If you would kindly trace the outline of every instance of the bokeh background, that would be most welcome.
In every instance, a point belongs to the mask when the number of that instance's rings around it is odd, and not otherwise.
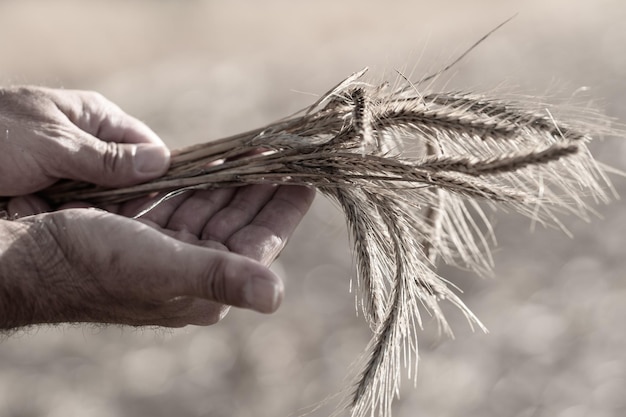
[[[0,2],[0,82],[97,90],[152,126],[172,148],[229,135],[265,124],[302,108],[343,77],[368,65],[375,77],[395,79],[395,69],[418,76],[442,67],[496,25],[517,12],[518,16],[484,43],[444,77],[447,89],[490,91],[502,85],[528,95],[560,94],[566,98],[582,87],[610,117],[626,122],[626,3],[620,0],[329,1],[91,0],[24,0]],[[10,417],[198,416],[269,417],[302,415],[327,416],[333,408],[333,396],[350,379],[350,366],[369,340],[369,331],[356,313],[349,285],[354,269],[341,213],[321,196],[274,267],[286,279],[287,296],[280,311],[270,317],[236,310],[214,327],[171,330],[76,326],[43,327],[22,332],[0,342],[0,415]],[[589,223],[566,218],[574,240],[555,230],[531,230],[529,221],[507,213],[492,214],[499,242],[493,279],[443,267],[440,272],[464,290],[464,299],[490,330],[490,334],[472,333],[459,313],[449,311],[456,340],[440,337],[429,322],[420,338],[420,372],[415,385],[405,380],[394,416],[603,417],[626,415],[626,203],[597,207],[600,217]],[[626,144],[621,139],[609,138],[592,146],[598,159],[617,168],[626,169]],[[614,176],[615,188],[626,197],[626,181]],[[328,399],[318,410],[309,407]]]

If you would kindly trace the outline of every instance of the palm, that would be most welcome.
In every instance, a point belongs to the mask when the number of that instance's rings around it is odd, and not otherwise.
[[[226,250],[246,256],[268,265],[274,260],[284,246],[287,240],[308,209],[315,191],[306,187],[292,186],[251,185],[234,188],[228,188],[191,192],[166,200],[141,217],[141,221],[156,227],[164,233],[186,242],[217,249]],[[142,199],[126,203],[117,208],[118,215],[133,216],[150,202]]]

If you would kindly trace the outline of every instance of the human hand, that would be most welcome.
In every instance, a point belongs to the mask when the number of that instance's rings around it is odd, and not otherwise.
[[[169,163],[169,152],[157,135],[144,124],[124,112],[117,106],[97,93],[84,91],[60,90],[36,87],[12,87],[0,89],[0,196],[20,196],[42,190],[62,178],[80,180],[106,186],[122,186],[134,184],[160,176],[167,170]]]
[[[14,222],[5,222],[24,229],[11,234],[19,237],[4,253],[4,259],[32,262],[28,270],[7,270],[12,262],[0,264],[0,277],[5,277],[4,288],[17,287],[12,300],[0,304],[1,318],[14,317],[10,323],[1,323],[3,328],[39,323],[74,322],[93,322],[176,327],[189,324],[212,325],[224,316],[229,305],[251,309],[266,313],[273,312],[280,304],[283,294],[283,285],[280,279],[266,267],[274,260],[310,205],[314,194],[313,189],[293,186],[248,186],[239,188],[197,192],[166,201],[138,221],[103,211],[91,209],[73,209],[26,217]],[[18,311],[1,311],[8,306],[17,306]],[[133,210],[129,205],[119,210]]]

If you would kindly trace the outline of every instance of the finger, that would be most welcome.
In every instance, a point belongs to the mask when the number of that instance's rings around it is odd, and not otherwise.
[[[197,191],[188,199],[183,202],[173,213],[167,224],[167,228],[173,230],[185,230],[197,236],[201,235],[202,231],[207,223],[217,212],[225,207],[232,199],[236,192],[236,188],[221,188],[219,189],[201,191]]]
[[[231,251],[257,260],[268,265],[274,260],[283,248],[287,241],[310,207],[316,193],[313,188],[298,186],[281,186],[276,192],[272,198],[249,224],[236,232],[226,241],[226,245]]]
[[[210,218],[203,230],[201,236],[202,240],[214,240],[220,242],[226,242],[231,235],[249,223],[272,197],[277,189],[276,185],[255,185],[240,187],[229,204]]]
[[[88,132],[100,139],[106,141],[129,143],[135,143],[152,144],[162,146],[166,146],[157,134],[145,124],[136,118],[125,113],[117,106],[113,106],[109,111],[104,114],[97,128],[96,132]]]
[[[54,167],[63,175],[58,178],[68,178],[86,181],[105,186],[124,186],[139,183],[162,175],[169,166],[170,153],[161,139],[146,125],[123,111],[116,105],[96,92],[41,89],[46,92],[64,117],[70,122],[60,130],[69,139],[64,147],[72,158],[56,158],[58,165]]]
[[[11,218],[19,218],[42,213],[50,211],[51,209],[50,205],[44,200],[33,194],[14,198],[8,201],[7,211]]]
[[[162,228],[165,228],[173,214],[178,208],[182,204],[194,194],[190,190],[174,196],[164,199],[168,194],[161,193],[154,197],[146,198],[142,198],[125,203],[120,213],[121,214],[128,217],[134,217],[148,209],[140,218],[153,222]]]
[[[55,178],[66,178],[84,181],[100,185],[112,187],[127,186],[153,179],[163,174],[169,166],[170,156],[169,150],[164,146],[153,144],[120,144],[112,142],[105,142],[71,125],[65,130],[69,140],[60,144],[59,155],[53,159],[45,159],[44,164],[48,175]]]
[[[272,271],[257,262],[236,254],[206,248],[181,242],[152,229],[142,227],[138,230],[134,221],[128,220],[128,224],[126,228],[116,227],[117,232],[122,230],[132,235],[132,240],[125,240],[128,247],[124,247],[123,240],[117,235],[116,245],[110,249],[119,266],[129,277],[128,282],[134,282],[142,288],[148,287],[158,299],[168,300],[178,296],[187,296],[203,298],[214,302],[252,309],[260,312],[269,313],[277,309],[283,297],[283,283]],[[141,282],[147,279],[149,283]]]
[[[223,251],[230,251],[224,244],[218,242],[212,241],[204,241],[199,239],[196,235],[191,233],[186,230],[182,230],[178,231],[174,230],[163,229],[157,224],[149,220],[141,218],[136,220],[141,222],[157,230],[166,235],[176,239],[182,242],[192,244],[206,248],[218,250]]]
[[[166,266],[162,261],[157,273],[169,278],[171,286],[168,290],[175,294],[204,298],[210,301],[251,309],[265,313],[271,313],[277,309],[282,299],[283,293],[283,285],[279,278],[268,269],[250,259],[230,253],[184,244],[188,247],[177,253],[177,259],[172,259]],[[156,257],[168,258],[168,253],[155,253]],[[155,264],[155,258],[150,259]],[[178,279],[171,280],[171,276]]]
[[[53,95],[58,108],[80,129],[102,140],[122,143],[147,144],[152,144],[164,147],[163,141],[144,123],[126,113],[118,106],[97,92],[73,90],[65,90],[61,93],[57,90],[49,90],[49,94]]]

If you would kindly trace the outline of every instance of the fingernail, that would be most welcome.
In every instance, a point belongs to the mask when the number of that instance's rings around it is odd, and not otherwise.
[[[144,175],[159,175],[164,173],[169,165],[170,153],[166,147],[158,145],[151,145],[143,144],[138,146],[137,144],[134,156],[134,165],[137,172]]]
[[[263,313],[270,313],[275,311],[278,307],[282,298],[283,288],[282,282],[270,280],[264,277],[257,277],[259,276],[251,278],[244,288],[244,297],[249,306],[253,309]]]

